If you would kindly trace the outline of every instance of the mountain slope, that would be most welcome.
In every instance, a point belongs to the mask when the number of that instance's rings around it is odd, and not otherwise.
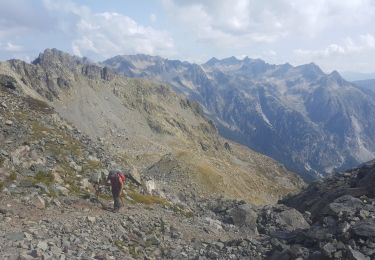
[[[199,102],[204,108],[206,113],[217,125],[220,131],[225,137],[239,142],[282,162],[289,168],[301,173],[304,178],[309,179],[338,170],[352,167],[375,157],[375,101],[372,96],[346,81],[336,72],[326,75],[314,63],[294,67],[289,64],[277,65],[266,64],[263,60],[246,58],[239,60],[234,57],[219,60],[214,58],[202,65],[188,63],[143,55],[131,55],[129,56],[117,56],[102,62],[119,72],[132,77],[140,77],[168,82],[177,91]]]
[[[366,79],[368,80],[363,80],[353,81],[352,83],[366,91],[372,95],[375,95],[375,79]]]
[[[230,198],[239,198],[259,204],[269,202],[274,202],[287,193],[297,191],[303,183],[293,174],[272,159],[225,140],[219,136],[214,125],[204,117],[199,105],[175,94],[167,86],[145,80],[131,79],[117,75],[107,68],[91,63],[85,59],[81,59],[56,50],[47,49],[31,64],[16,60],[12,60],[0,64],[0,74],[10,79],[13,88],[21,94],[44,100],[52,106],[59,115],[94,140],[98,140],[116,163],[122,165],[133,165],[141,171],[144,179],[148,179],[150,170],[155,164],[166,163],[161,159],[169,153],[185,170],[178,176],[182,183],[178,187],[181,191],[190,194],[189,186],[195,186],[194,195],[201,196],[214,196],[222,194]],[[162,181],[157,173],[151,180],[156,183],[155,192],[162,194]],[[163,194],[175,198],[177,194]]]

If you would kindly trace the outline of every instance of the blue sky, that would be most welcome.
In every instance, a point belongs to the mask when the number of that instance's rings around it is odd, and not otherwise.
[[[18,58],[30,61],[46,48],[57,48],[81,56],[87,56],[96,62],[116,55],[141,53],[185,60],[201,63],[214,56],[220,58],[231,56],[261,58],[270,63],[283,63],[288,62],[294,65],[315,62],[327,72],[334,70],[367,73],[375,73],[375,0],[209,0],[139,0],[135,1],[125,0],[0,0],[0,60]]]

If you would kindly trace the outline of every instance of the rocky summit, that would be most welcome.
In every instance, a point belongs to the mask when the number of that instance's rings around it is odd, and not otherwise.
[[[110,58],[103,63],[121,73],[131,77],[141,77],[170,83],[174,90],[185,95],[201,104],[208,117],[216,123],[221,134],[227,138],[236,141],[279,161],[308,180],[337,171],[354,167],[375,157],[374,143],[375,137],[375,105],[373,92],[360,88],[353,84],[344,80],[336,70],[328,75],[313,63],[294,67],[288,63],[279,65],[268,64],[264,60],[247,58],[239,59],[232,57],[219,60],[214,58],[203,64],[197,64],[144,55],[129,55]]]

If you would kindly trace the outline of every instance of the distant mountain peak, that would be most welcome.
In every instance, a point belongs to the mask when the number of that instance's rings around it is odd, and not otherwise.
[[[300,65],[294,68],[298,71],[306,78],[310,80],[314,80],[322,76],[324,76],[326,75],[321,69],[319,66],[312,62],[312,63]]]
[[[251,61],[252,59],[247,56],[246,55],[243,59],[243,61],[247,62],[245,61]]]
[[[209,60],[205,63],[203,65],[211,66],[220,65],[232,65],[237,64],[241,62],[243,62],[242,61],[238,59],[234,56],[233,56],[222,59],[218,59],[214,57]]]
[[[311,63],[300,65],[295,68],[298,68],[305,71],[313,71],[321,73],[323,73],[323,72],[320,67],[316,64],[312,62]]]
[[[335,70],[333,71],[328,75],[331,77],[338,78],[342,78],[338,71]]]
[[[205,65],[212,66],[221,61],[215,57],[213,57],[210,59],[205,63],[203,64]]]
[[[328,75],[328,79],[332,80],[340,84],[340,85],[343,84],[344,84],[345,80],[343,78],[339,73],[339,72],[335,70],[333,71]]]
[[[89,59],[85,57],[82,58],[77,56],[71,55],[63,51],[53,48],[51,49],[47,48],[41,53],[39,55],[32,63],[32,64],[37,65],[42,65],[49,66],[61,64],[65,65],[71,68],[79,64],[85,64],[90,63]]]
[[[221,63],[229,65],[235,64],[241,61],[241,60],[238,59],[234,56],[230,56],[232,57],[225,58],[221,60]]]

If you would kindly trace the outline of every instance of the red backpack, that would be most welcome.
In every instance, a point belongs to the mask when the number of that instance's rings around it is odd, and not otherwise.
[[[112,185],[119,186],[120,184],[124,184],[126,179],[125,175],[123,173],[119,172],[116,173],[110,176],[110,180]]]

